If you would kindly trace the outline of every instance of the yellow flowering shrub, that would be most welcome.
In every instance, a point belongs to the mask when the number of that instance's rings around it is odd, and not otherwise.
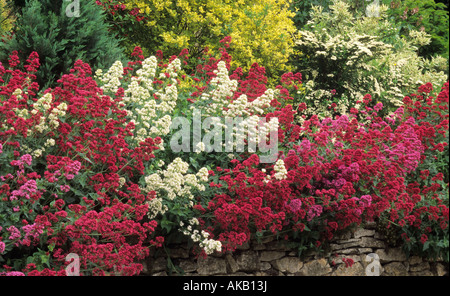
[[[267,76],[288,70],[286,65],[289,57],[293,50],[293,37],[296,31],[292,18],[295,14],[289,10],[290,0],[219,0],[215,1],[197,0],[181,0],[177,1],[163,0],[127,0],[123,1],[99,1],[107,12],[115,30],[125,37],[124,43],[130,51],[137,45],[143,48],[144,54],[154,54],[158,49],[169,55],[178,54],[184,48],[188,48],[191,57],[199,57],[205,46],[214,51],[222,44],[218,42],[227,36],[231,36],[231,47],[229,51],[233,58],[232,66],[241,66],[244,71],[249,69],[254,62],[262,65],[271,71]]]
[[[2,35],[10,30],[12,26],[13,18],[10,12],[10,8],[8,6],[6,2],[6,0],[0,0],[0,35]]]

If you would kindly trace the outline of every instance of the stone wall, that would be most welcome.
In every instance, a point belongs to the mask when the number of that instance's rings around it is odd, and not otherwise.
[[[171,262],[184,271],[184,275],[195,276],[225,275],[244,276],[250,275],[261,276],[282,276],[286,275],[303,276],[366,276],[366,270],[375,273],[377,264],[380,276],[449,276],[448,264],[440,260],[428,260],[415,256],[407,258],[400,248],[387,248],[383,236],[377,233],[374,228],[369,226],[364,229],[358,229],[335,238],[330,245],[331,252],[325,256],[316,254],[310,254],[301,259],[297,255],[297,251],[289,249],[282,243],[269,239],[259,243],[251,242],[232,253],[217,255],[211,255],[204,259],[195,259],[191,252],[182,246],[171,249]],[[143,275],[153,275],[158,276],[171,274],[167,268],[167,258],[163,256],[153,256],[145,261]],[[350,266],[346,266],[347,259],[352,259],[354,263]],[[378,259],[379,265],[373,259]]]

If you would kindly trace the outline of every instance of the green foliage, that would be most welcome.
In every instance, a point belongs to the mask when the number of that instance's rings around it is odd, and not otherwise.
[[[78,59],[88,62],[98,68],[110,67],[113,62],[123,58],[118,41],[108,33],[108,27],[104,21],[103,11],[89,0],[80,0],[80,17],[70,17],[66,15],[66,8],[71,2],[41,1],[32,0],[27,2],[17,20],[12,38],[1,45],[0,61],[5,62],[8,58],[8,53],[18,50],[20,59],[25,60],[35,50],[39,55],[41,66],[36,75],[38,84],[46,87],[55,85],[56,79],[67,73]]]
[[[0,0],[0,36],[2,36],[10,30],[12,22],[12,12],[11,7],[7,1],[5,0]]]
[[[232,67],[242,67],[244,71],[248,71],[254,62],[265,66],[269,76],[274,76],[288,70],[287,66],[288,58],[293,50],[293,36],[295,32],[295,27],[291,18],[293,14],[288,7],[290,0],[242,1],[198,1],[194,0],[166,1],[153,0],[149,1],[135,0],[124,1],[99,1],[108,13],[108,21],[116,33],[124,38],[122,44],[130,54],[136,44],[143,49],[144,55],[151,55],[160,50],[167,56],[178,55],[182,49],[187,48],[191,57],[196,58],[201,56],[205,47],[216,52],[222,45],[219,41],[226,37],[231,35],[232,49],[229,53],[233,55]],[[191,68],[196,66],[192,62]]]
[[[333,4],[333,0],[296,0],[291,3],[291,10],[295,12],[295,16],[293,18],[295,24],[298,29],[303,28],[311,18],[312,6],[322,6],[324,11],[329,12],[329,7]],[[376,0],[343,0],[348,6],[350,11],[358,15],[358,16],[362,16],[366,14],[366,10],[369,5],[376,3]]]
[[[440,56],[429,59],[418,56],[419,49],[430,42],[430,35],[421,31],[411,30],[407,36],[401,36],[399,28],[388,19],[387,12],[389,8],[381,4],[379,8],[380,17],[359,17],[357,12],[352,12],[351,7],[346,1],[334,1],[329,7],[329,13],[321,6],[312,6],[311,21],[299,32],[301,36],[296,42],[300,54],[292,61],[306,79],[297,104],[304,102],[308,105],[307,114],[316,114],[320,117],[333,116],[333,107],[339,114],[345,114],[353,107],[357,107],[357,101],[362,99],[365,94],[369,93],[374,98],[373,103],[382,102],[385,107],[384,112],[392,111],[403,104],[402,100],[404,95],[414,92],[416,88],[427,81],[436,86],[441,85],[447,80],[446,71],[448,60]]]
[[[384,0],[384,2],[389,2],[390,8],[387,12],[391,21],[399,24],[401,32],[401,34],[407,35],[411,30],[423,30],[431,35],[431,43],[425,46],[420,49],[420,55],[428,57],[438,54],[448,58],[449,52],[449,25],[448,2],[447,5],[433,0],[410,0],[398,1],[400,0],[390,1]]]

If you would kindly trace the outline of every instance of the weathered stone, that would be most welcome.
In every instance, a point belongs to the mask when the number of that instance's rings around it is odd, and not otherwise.
[[[151,271],[149,269],[146,261],[142,261],[139,263],[141,263],[143,267],[141,273],[142,274],[147,274]]]
[[[189,250],[181,248],[176,248],[171,250],[170,251],[170,257],[173,258],[189,258]]]
[[[443,276],[447,274],[447,271],[444,265],[440,263],[437,263],[436,266],[436,272],[438,276]]]
[[[237,256],[236,261],[237,264],[239,268],[239,270],[246,271],[254,271],[259,270],[259,258],[257,253],[253,251],[246,251],[248,252],[244,252]]]
[[[254,274],[256,276],[270,276],[272,275],[268,273],[263,271],[259,271]]]
[[[367,248],[383,248],[385,247],[385,243],[384,242],[371,237],[363,237],[361,238],[360,247]]]
[[[288,251],[290,250],[288,246],[284,243],[276,241],[272,241],[274,242],[267,243],[266,246],[266,250],[279,251]]]
[[[300,275],[309,276],[322,276],[327,274],[331,272],[332,270],[330,266],[326,260],[322,258],[322,259],[315,260],[304,264],[300,271]]]
[[[421,263],[422,263],[422,258],[418,256],[413,256],[409,258],[409,261],[410,265],[415,265]]]
[[[376,229],[377,225],[377,223],[373,221],[368,221],[370,222],[365,222],[364,229]]]
[[[423,270],[425,271],[412,272],[408,275],[413,276],[434,276],[434,274],[429,270]]]
[[[430,268],[430,264],[427,262],[423,262],[419,264],[414,266],[411,266],[409,270],[411,272],[416,272],[420,271],[429,270]]]
[[[409,274],[405,265],[399,262],[391,262],[391,263],[384,265],[384,273],[381,275],[390,276],[406,276]]]
[[[282,258],[284,255],[285,257],[285,252],[281,251],[264,251],[260,253],[260,255],[259,259],[262,261],[271,261]]]
[[[267,236],[269,237],[264,237],[259,239],[259,243],[264,244],[266,244],[275,240],[275,236]]]
[[[373,238],[369,237],[362,237],[360,238],[353,238],[346,240],[340,240],[335,244],[330,244],[330,247],[332,251],[337,250],[353,248],[363,247],[372,247],[375,243]]]
[[[283,272],[294,273],[298,272],[302,267],[303,266],[303,262],[297,257],[286,257],[276,260],[272,263],[274,267],[278,270]]]
[[[373,251],[373,249],[371,248],[358,248],[358,252],[361,254],[365,254],[372,253]]]
[[[355,262],[360,262],[361,260],[361,256],[359,255],[348,255],[342,256],[338,256],[333,260],[335,264],[339,264],[343,263],[343,259],[345,258],[348,259],[352,259],[354,263]]]
[[[380,249],[376,250],[375,255],[376,253],[379,257],[381,264],[394,261],[406,261],[406,256],[403,251],[399,248],[394,248],[388,250]]]
[[[162,272],[157,272],[152,274],[152,276],[167,276],[167,273],[164,271],[160,271]]]
[[[348,249],[345,249],[337,250],[336,253],[341,254],[349,255],[352,254],[358,254],[359,252],[357,248],[352,248]]]
[[[225,257],[225,258],[227,265],[227,269],[228,273],[236,273],[239,269],[239,267],[236,261],[231,254],[227,254]]]
[[[373,230],[360,228],[356,230],[353,235],[355,238],[366,237],[370,237],[374,236],[375,232],[375,230]]]
[[[350,239],[340,240],[335,241],[339,244],[345,244],[345,245],[357,242],[361,241],[360,240],[356,238],[348,238]]]
[[[187,260],[182,260],[181,262],[180,260],[179,267],[186,273],[193,272],[197,270],[197,263]]]
[[[151,268],[151,272],[153,273],[166,270],[167,263],[167,259],[163,257],[157,257],[152,263]]]
[[[268,270],[272,267],[270,263],[268,262],[261,262],[260,265],[260,270],[263,271]]]
[[[242,272],[237,272],[233,274],[225,274],[219,276],[254,276],[254,274]]]
[[[338,244],[330,244],[330,247],[331,251],[335,251],[338,250],[343,249],[343,246]]]
[[[226,274],[227,270],[226,267],[227,267],[225,259],[219,258],[207,257],[205,258],[199,258],[197,262],[198,267],[197,271],[199,275],[209,275]]]
[[[252,249],[256,251],[266,250],[264,249],[266,249],[266,245],[265,244],[255,243],[252,245]]]
[[[342,240],[346,240],[351,238],[352,234],[350,231],[346,231],[348,232],[341,233],[334,236],[333,241]]]
[[[338,268],[331,274],[334,276],[364,276],[365,274],[365,272],[363,267],[360,262],[356,262],[351,266],[345,267],[345,265],[344,264],[340,264]]]

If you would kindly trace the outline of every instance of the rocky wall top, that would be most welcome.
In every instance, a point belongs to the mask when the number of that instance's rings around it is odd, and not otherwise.
[[[182,275],[200,275],[209,276],[213,275],[256,276],[282,276],[286,275],[303,276],[437,276],[449,276],[448,264],[441,260],[429,260],[416,256],[407,257],[400,248],[389,248],[385,242],[385,238],[370,226],[358,229],[335,238],[330,244],[330,250],[327,255],[311,253],[299,258],[296,250],[290,249],[283,243],[270,238],[259,242],[253,241],[240,247],[234,253],[216,254],[211,255],[206,258],[197,258],[184,246],[179,246],[170,249],[170,257],[173,264]],[[167,267],[167,255],[151,256],[144,263],[143,275],[172,275],[177,273]]]

